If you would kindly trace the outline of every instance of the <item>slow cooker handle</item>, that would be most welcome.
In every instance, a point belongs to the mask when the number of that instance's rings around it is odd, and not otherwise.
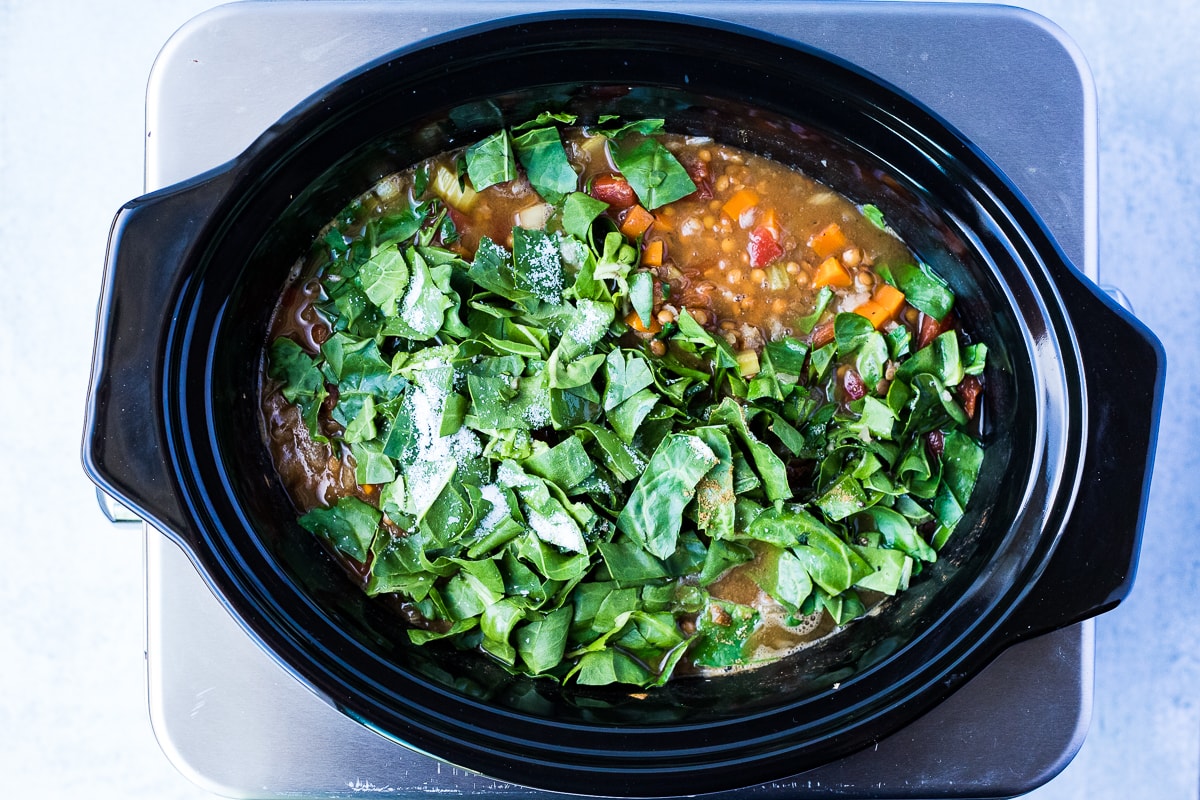
[[[1074,506],[1047,567],[1004,625],[1009,642],[1052,631],[1112,609],[1127,596],[1133,584],[1150,484],[1165,377],[1165,352],[1155,335],[1117,302],[1072,274],[1057,281],[1076,331],[1087,389],[1087,433],[1082,478]]]
[[[84,470],[97,486],[185,547],[193,532],[182,511],[167,450],[162,400],[163,384],[161,372],[168,328],[174,316],[176,299],[186,276],[183,269],[191,249],[230,181],[230,172],[216,171],[131,201],[118,211],[110,228],[87,405],[83,449]]]

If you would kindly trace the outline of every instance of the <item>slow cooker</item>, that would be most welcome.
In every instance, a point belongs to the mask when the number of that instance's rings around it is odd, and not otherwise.
[[[88,417],[85,465],[98,485],[179,541],[224,604],[282,665],[352,718],[416,749],[498,778],[547,790],[622,796],[682,795],[750,786],[824,764],[878,740],[934,706],[1013,642],[1097,614],[1121,600],[1132,578],[1162,382],[1162,350],[1148,330],[1077,275],[1027,203],[971,142],[902,92],[823,52],[729,25],[659,14],[579,13],[502,21],[434,38],[349,74],[295,109],[234,162],[198,179],[132,202],[118,216],[110,245]],[[378,177],[496,126],[535,114],[550,102],[590,113],[665,116],[676,130],[712,135],[799,165],[860,202],[876,202],[919,252],[953,282],[968,322],[998,356],[988,379],[989,457],[964,535],[927,579],[885,613],[852,625],[814,653],[742,676],[680,683],[644,698],[613,692],[581,696],[553,685],[510,678],[483,659],[452,653],[425,654],[379,639],[372,609],[340,582],[309,540],[294,534],[285,500],[258,441],[253,396],[265,322],[288,269],[322,223]]]

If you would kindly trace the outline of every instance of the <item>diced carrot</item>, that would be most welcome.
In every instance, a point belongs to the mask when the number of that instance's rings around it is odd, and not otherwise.
[[[675,229],[675,227],[671,217],[663,213],[656,213],[654,225],[661,231],[671,231]]]
[[[814,277],[814,288],[820,288],[826,286],[833,286],[843,288],[848,288],[853,284],[853,280],[843,265],[835,257],[828,257],[820,264]]]
[[[901,309],[905,301],[905,295],[895,287],[885,283],[881,283],[873,294],[872,300],[880,305],[887,313],[889,318],[894,317]]]
[[[620,232],[627,237],[635,238],[643,234],[655,221],[655,216],[640,205],[635,205],[630,207],[625,214],[620,226]]]
[[[848,241],[837,223],[832,223],[819,232],[808,239],[808,246],[822,259],[827,258],[845,249]]]
[[[664,242],[660,239],[655,239],[644,244],[641,256],[641,266],[657,267],[662,265],[664,253]]]
[[[655,315],[652,315],[648,325],[643,323],[639,315],[636,311],[631,311],[625,318],[625,322],[635,330],[641,333],[658,333],[662,328],[661,324]]]
[[[774,208],[769,208],[760,216],[759,225],[772,231],[776,240],[780,240],[782,231],[779,224],[776,212]]]
[[[874,328],[879,329],[892,315],[879,303],[874,300],[869,300],[854,309],[855,313],[868,319],[872,324]]]
[[[734,193],[722,206],[722,211],[734,221],[738,221],[745,211],[757,205],[760,200],[758,193],[750,188],[744,188]]]

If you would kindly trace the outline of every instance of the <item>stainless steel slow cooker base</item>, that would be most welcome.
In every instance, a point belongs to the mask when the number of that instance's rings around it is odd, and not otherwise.
[[[727,2],[719,4],[680,2],[639,3],[639,9],[654,8],[721,18],[797,39],[855,62],[915,95],[977,142],[1029,198],[1074,262],[1096,279],[1094,98],[1089,74],[1069,41],[1037,18],[1011,9],[981,6]],[[146,531],[147,639],[151,717],[160,742],[174,763],[196,783],[227,796],[264,797],[378,794],[397,796],[455,793],[532,797],[551,796],[468,774],[383,739],[320,701],[260,650],[214,599],[184,555],[156,531]],[[497,16],[575,6],[622,7],[606,3],[367,3],[284,2],[226,6],[197,18],[169,43],[153,69],[148,99],[147,190],[169,185],[231,159],[294,104],[342,73],[397,47],[432,34]],[[1090,716],[1093,652],[1091,621],[1015,646],[936,710],[869,750],[785,781],[740,792],[767,797],[839,797],[1010,796],[1033,789],[1057,773],[1080,747]]]

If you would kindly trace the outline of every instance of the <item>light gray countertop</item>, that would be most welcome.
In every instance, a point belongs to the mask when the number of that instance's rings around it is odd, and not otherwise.
[[[101,516],[78,462],[79,443],[100,272],[111,214],[142,190],[145,82],[156,53],[177,26],[214,4],[211,0],[0,0],[0,238],[5,256],[0,275],[0,439],[8,452],[0,464],[0,542],[0,796],[7,798],[138,798],[209,797],[175,772],[155,744],[146,713],[141,535],[114,528]],[[1198,383],[1200,352],[1192,327],[1200,301],[1195,278],[1200,251],[1200,8],[1189,0],[1032,0],[1023,5],[1058,23],[1079,45],[1095,73],[1099,107],[1100,269],[1103,282],[1123,289],[1137,313],[1166,343],[1169,368],[1160,443],[1137,585],[1129,601],[1097,622],[1095,700],[1090,734],[1077,757],[1061,776],[1032,795],[1038,798],[1196,798],[1200,779],[1200,615],[1192,599],[1200,582],[1200,540],[1194,532],[1200,494]]]

